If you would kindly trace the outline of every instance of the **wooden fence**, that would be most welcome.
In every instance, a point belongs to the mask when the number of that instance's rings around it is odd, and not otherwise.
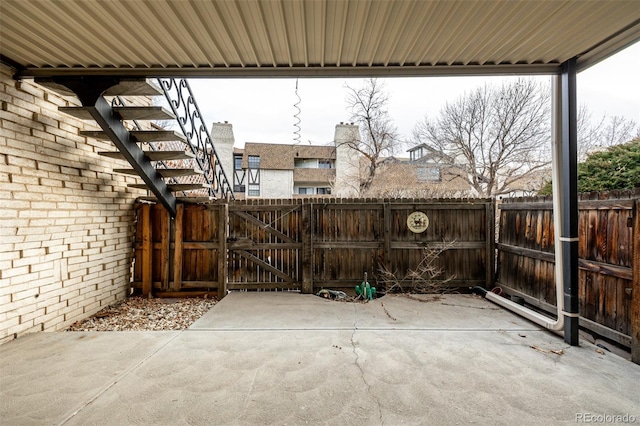
[[[417,200],[294,199],[290,200],[255,200],[201,204],[179,204],[176,218],[172,220],[160,205],[136,204],[137,222],[133,289],[146,295],[167,296],[208,293],[222,298],[228,290],[291,289],[311,293],[323,288],[352,291],[367,271],[371,283],[376,284],[381,265],[401,276],[418,265],[427,249],[442,247],[443,243],[453,242],[453,247],[440,255],[439,264],[444,270],[442,277],[455,277],[449,285],[464,287],[479,285],[490,289],[494,283],[494,206],[490,200]],[[640,190],[632,193],[583,196],[579,204],[579,285],[581,326],[632,348],[633,359],[640,363]],[[554,236],[552,202],[549,198],[507,199],[499,205],[500,237],[498,244],[497,282],[507,293],[523,296],[527,302],[555,314]],[[407,218],[414,211],[426,213],[430,225],[423,233],[414,233],[407,227]]]
[[[580,325],[628,347],[632,347],[632,340],[636,342],[640,331],[640,291],[638,287],[640,260],[640,191],[622,193],[584,194],[579,201],[579,295]],[[498,251],[497,282],[507,293],[523,296],[527,302],[547,311],[555,313],[556,296],[555,285],[554,232],[552,202],[551,197],[509,199],[499,204],[500,224]]]
[[[140,204],[136,205],[137,219],[133,287],[139,292],[161,296],[208,293],[222,297],[229,290],[278,289],[295,289],[309,294],[323,288],[352,292],[367,271],[370,282],[375,286],[380,266],[384,267],[400,276],[415,268],[424,257],[425,249],[442,247],[447,242],[452,247],[441,254],[439,260],[443,277],[452,277],[449,286],[491,286],[494,278],[494,213],[492,200],[399,200],[329,199],[312,199],[270,200],[252,200],[203,204],[179,204],[176,218],[172,220],[160,205]],[[429,220],[429,227],[423,233],[415,233],[407,228],[407,217],[416,210],[425,213]]]

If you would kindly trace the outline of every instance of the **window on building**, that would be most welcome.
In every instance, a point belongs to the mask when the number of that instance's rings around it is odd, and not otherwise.
[[[248,157],[248,167],[251,169],[259,169],[260,167],[260,156],[250,155]]]
[[[420,159],[426,154],[423,148],[421,147],[410,151],[410,159],[411,161],[415,161]]]
[[[316,161],[311,159],[303,159],[297,158],[295,159],[294,160],[294,167],[297,168],[315,168],[316,166]]]
[[[441,181],[441,177],[440,168],[436,167],[426,167],[422,168],[417,168],[417,176],[419,181],[426,182],[426,181],[437,182]]]
[[[331,160],[319,160],[318,163],[318,168],[323,169],[331,169],[332,167]]]
[[[258,184],[249,184],[248,193],[249,196],[260,196],[260,185]]]
[[[317,188],[317,194],[320,195],[327,195],[331,194],[331,188],[327,187],[325,188]]]
[[[238,184],[234,185],[234,192],[240,193],[244,193],[245,191],[245,185],[241,185]]]
[[[298,190],[298,194],[303,195],[313,195],[314,193],[314,188],[310,187],[299,187]]]
[[[242,168],[242,155],[234,155],[234,169],[237,170],[241,170]]]

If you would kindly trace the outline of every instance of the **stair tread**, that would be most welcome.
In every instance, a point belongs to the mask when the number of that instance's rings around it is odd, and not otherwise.
[[[163,130],[147,130],[143,131],[135,130],[129,132],[134,142],[149,142],[172,141],[178,141],[187,142],[186,137],[182,134],[175,131]],[[105,132],[100,130],[91,130],[87,131],[80,131],[79,135],[105,140],[109,140],[109,138]]]
[[[192,159],[196,156],[192,153],[184,151],[170,151],[144,151],[145,155],[152,161],[177,160],[188,159]],[[111,158],[120,159],[125,159],[124,155],[118,151],[103,151],[98,153],[99,155]]]
[[[103,94],[105,96],[158,96],[163,95],[162,89],[151,80],[146,79],[123,79],[117,84],[106,90]],[[75,96],[75,93],[73,92],[65,86],[55,82],[52,78],[42,77],[44,78],[36,78],[35,82],[63,96]]]
[[[176,177],[193,175],[204,174],[203,170],[193,169],[156,169],[157,173],[163,178],[168,177]],[[132,175],[137,176],[137,172],[133,169],[118,169],[112,169],[116,173]]]
[[[166,109],[160,106],[117,106],[112,108],[124,120],[161,120],[176,119],[175,115]],[[59,107],[58,110],[62,112],[84,120],[91,120],[93,119],[89,111],[89,107]]]
[[[168,183],[167,186],[171,192],[187,191],[192,190],[204,189],[208,189],[212,187],[210,184],[201,183],[171,184]],[[144,184],[129,184],[126,186],[133,188],[143,189],[147,189],[147,186]]]

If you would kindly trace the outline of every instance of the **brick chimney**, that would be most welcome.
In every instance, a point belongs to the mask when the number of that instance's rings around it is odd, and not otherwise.
[[[224,170],[230,185],[233,187],[233,147],[235,142],[232,124],[225,121],[224,123],[213,123],[211,131],[211,137],[213,145],[219,157],[219,160]]]
[[[334,184],[333,195],[340,197],[356,197],[359,193],[359,185],[360,177],[358,152],[351,148],[347,143],[360,141],[359,127],[351,123],[341,123],[335,126],[334,142],[336,146],[336,160],[335,164],[336,172],[336,179]]]

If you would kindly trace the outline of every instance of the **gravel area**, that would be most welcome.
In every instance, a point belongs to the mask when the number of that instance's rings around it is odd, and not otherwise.
[[[151,330],[155,331],[166,330],[183,330],[187,328],[209,310],[218,302],[214,299],[198,298],[170,299],[151,299],[140,297],[130,297],[119,303],[107,307],[87,319],[72,324],[66,331],[134,331]]]

